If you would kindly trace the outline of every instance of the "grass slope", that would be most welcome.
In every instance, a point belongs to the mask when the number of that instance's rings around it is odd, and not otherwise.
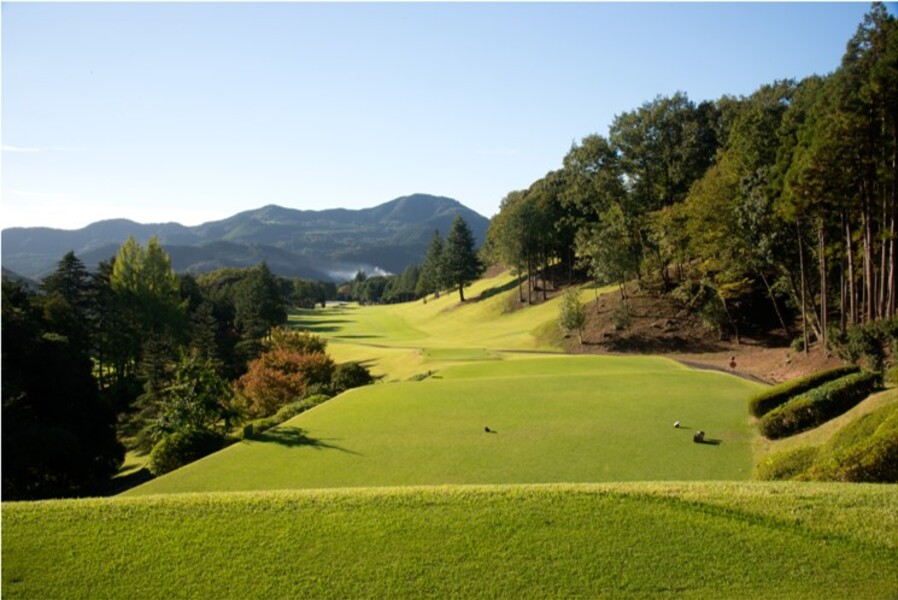
[[[3,598],[273,598],[499,597],[856,598],[894,598],[898,593],[898,491],[894,486],[743,484],[641,484],[379,489],[166,496],[3,504]]]
[[[626,481],[647,480],[738,480],[750,477],[752,435],[745,412],[745,399],[758,385],[717,372],[693,371],[667,359],[644,357],[557,356],[500,361],[476,361],[444,370],[438,377],[422,381],[374,385],[353,390],[293,419],[258,440],[245,441],[129,491],[129,495],[164,493],[370,486]],[[691,434],[700,427],[718,444],[694,444]],[[679,419],[685,427],[671,427]],[[485,433],[485,425],[498,433]]]
[[[291,324],[298,328],[311,331],[328,339],[330,343],[328,350],[338,362],[357,361],[365,363],[373,373],[392,379],[405,379],[418,373],[440,369],[469,360],[470,353],[490,354],[498,360],[508,355],[502,351],[538,351],[556,353],[560,350],[544,340],[543,332],[553,328],[558,315],[559,297],[535,306],[522,307],[516,302],[517,291],[513,289],[514,279],[506,273],[476,282],[466,292],[467,297],[481,299],[459,304],[457,294],[444,294],[439,299],[394,305],[364,306],[349,304],[311,310],[300,310],[291,316]],[[585,289],[580,292],[584,302],[593,298],[593,289]]]

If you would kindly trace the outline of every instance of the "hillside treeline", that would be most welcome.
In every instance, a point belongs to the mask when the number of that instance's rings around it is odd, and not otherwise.
[[[428,245],[425,257],[420,265],[415,263],[407,265],[401,274],[369,276],[360,270],[354,279],[337,288],[338,298],[344,300],[354,300],[364,304],[375,304],[405,302],[423,298],[430,294],[438,296],[444,290],[458,290],[460,301],[464,301],[464,288],[478,278],[483,270],[482,262],[476,251],[476,242],[471,228],[462,216],[458,215],[454,220],[444,240],[439,230],[435,230]]]
[[[511,266],[520,276],[522,302],[557,276],[579,270],[599,282],[621,284],[633,280],[676,296],[724,334],[738,337],[742,326],[767,322],[807,342],[842,335],[854,326],[896,316],[896,187],[898,171],[898,28],[883,4],[874,4],[848,43],[841,63],[832,74],[770,83],[746,97],[724,96],[715,101],[693,102],[683,93],[658,98],[616,116],[606,134],[591,134],[571,146],[560,169],[551,172],[525,189],[508,193],[489,228],[486,251],[492,260]],[[790,330],[799,315],[801,331]]]
[[[63,257],[54,273],[43,280],[35,292],[4,278],[2,290],[2,391],[3,499],[39,498],[97,493],[121,465],[126,448],[149,452],[167,438],[182,440],[180,448],[167,447],[166,465],[176,464],[200,446],[207,452],[221,446],[246,420],[271,417],[287,404],[312,396],[329,395],[372,380],[366,370],[356,365],[336,365],[325,352],[326,343],[310,335],[277,329],[286,322],[288,306],[312,306],[336,295],[336,285],[275,276],[264,263],[252,268],[225,268],[198,276],[175,273],[157,238],[143,247],[131,237],[113,259],[104,262],[91,274],[72,251]],[[308,406],[292,407],[293,413]]]

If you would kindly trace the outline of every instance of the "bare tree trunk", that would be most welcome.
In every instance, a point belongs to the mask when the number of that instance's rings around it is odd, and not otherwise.
[[[840,332],[844,333],[846,329],[847,317],[846,311],[847,309],[847,293],[846,270],[846,261],[844,255],[840,261],[839,272],[839,282],[840,322]]]
[[[760,268],[758,272],[767,290],[770,299],[781,326],[788,337],[791,337],[791,332],[782,315],[777,302],[767,279],[762,270]]]
[[[848,322],[853,325],[858,322],[857,290],[855,289],[854,256],[853,245],[850,226],[850,222],[846,214],[844,219],[845,235],[845,240],[847,251],[848,283],[849,313]]]
[[[865,181],[863,187],[863,207],[862,218],[864,253],[864,279],[865,321],[871,321],[875,319],[876,315],[875,307],[876,301],[876,292],[875,287],[876,283],[873,271],[873,240],[872,221],[870,213],[870,204],[869,191]]]
[[[533,274],[532,273],[532,259],[530,251],[528,249],[527,260],[527,276],[528,284],[527,297],[527,301],[528,305],[532,303]]]
[[[882,290],[883,302],[882,317],[889,318],[895,316],[896,294],[895,267],[896,235],[895,211],[894,202],[891,208],[884,215],[883,228],[886,232],[883,239],[882,276]]]
[[[823,218],[821,217],[818,226],[818,231],[820,283],[820,305],[821,303],[820,318],[821,339],[824,350],[826,349],[828,318],[828,291],[827,280],[826,257],[825,235]]]
[[[597,315],[599,312],[598,289],[599,283],[598,285],[598,280],[594,280],[594,294],[596,311]]]
[[[807,325],[806,287],[806,276],[803,251],[799,221],[796,219],[796,237],[799,248],[801,287],[801,301],[802,323],[802,329],[805,355],[809,353],[809,339]]]

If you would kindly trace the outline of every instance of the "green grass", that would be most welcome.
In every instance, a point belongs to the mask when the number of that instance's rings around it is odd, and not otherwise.
[[[114,498],[2,504],[2,593],[8,598],[329,598],[460,597],[483,598],[667,597],[676,598],[898,598],[898,486],[738,482],[749,477],[755,454],[804,442],[824,443],[849,413],[817,429],[781,442],[761,442],[745,411],[746,400],[760,386],[724,373],[691,370],[660,357],[562,356],[551,344],[557,301],[507,312],[509,294],[489,294],[512,281],[504,275],[476,283],[465,295],[485,299],[458,307],[456,294],[428,302],[386,307],[347,307],[300,312],[292,322],[328,337],[336,361],[359,360],[389,381],[351,391],[303,413],[256,439],[242,442]],[[896,400],[879,395],[849,411],[856,415]],[[700,427],[716,444],[693,444],[692,433]],[[429,374],[423,381],[404,381],[415,374]]]
[[[898,494],[895,486],[791,484],[636,484],[378,489],[164,496],[3,504],[3,598],[383,598],[406,597],[533,598],[611,597],[742,598],[894,598],[898,593]]]
[[[882,408],[898,403],[898,389],[894,388],[873,395],[843,414],[811,430],[792,436],[777,440],[769,440],[760,436],[755,439],[755,454],[760,457],[773,453],[783,452],[807,446],[818,447],[825,444],[842,429],[854,421]]]
[[[546,335],[547,331],[555,328],[560,298],[508,312],[509,299],[516,303],[517,290],[513,289],[504,293],[490,294],[489,290],[506,288],[514,279],[504,272],[498,276],[478,281],[466,291],[466,297],[473,300],[461,305],[456,294],[443,294],[440,298],[395,305],[375,306],[341,305],[320,309],[296,311],[289,320],[292,326],[319,334],[329,340],[328,352],[339,362],[356,361],[364,363],[372,372],[389,380],[402,380],[419,373],[439,369],[470,360],[470,353],[475,352],[502,357],[509,351],[536,351],[557,353],[561,350],[553,342],[556,336]],[[589,288],[580,291],[583,302],[592,300],[595,291]]]
[[[192,492],[412,485],[586,482],[654,480],[745,480],[751,475],[753,434],[745,413],[745,399],[758,385],[721,373],[691,370],[666,359],[646,357],[529,356],[515,360],[476,360],[443,371],[424,381],[381,384],[355,389],[290,420],[257,440],[248,440],[129,491],[129,495]],[[719,445],[692,443],[692,433],[700,428]],[[678,420],[685,426],[677,430],[671,425]],[[486,425],[498,433],[485,433]]]

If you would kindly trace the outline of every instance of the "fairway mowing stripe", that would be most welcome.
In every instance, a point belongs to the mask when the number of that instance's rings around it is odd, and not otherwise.
[[[748,525],[779,531],[787,531],[802,537],[816,540],[822,543],[828,543],[835,540],[850,546],[862,547],[871,550],[877,550],[879,546],[836,532],[821,532],[802,525],[800,521],[791,521],[768,515],[746,512],[733,508],[710,504],[696,500],[691,500],[674,496],[654,494],[635,491],[632,495],[641,497],[650,502],[673,506],[680,510],[744,523]]]

